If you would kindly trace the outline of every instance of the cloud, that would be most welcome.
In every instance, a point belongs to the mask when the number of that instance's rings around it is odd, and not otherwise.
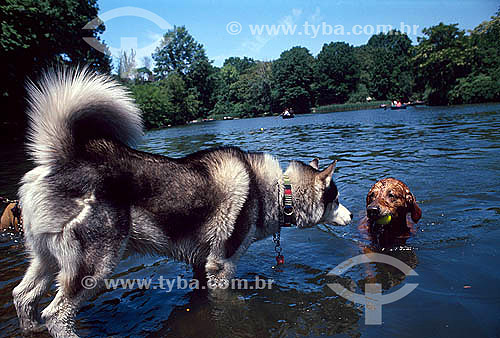
[[[240,49],[243,54],[247,55],[251,54],[255,55],[259,53],[270,41],[278,37],[278,35],[267,34],[265,29],[262,34],[257,34],[253,35],[251,39],[245,40],[241,45]],[[279,19],[277,25],[292,26],[296,25],[298,19],[302,14],[302,9],[293,8],[290,15],[287,15]]]
[[[314,24],[315,23],[317,23],[323,21],[324,17],[321,15],[321,11],[319,7],[317,6],[313,14],[309,16],[309,21]]]
[[[292,8],[292,15],[295,17],[299,17],[302,13],[302,9],[298,9],[294,8],[293,10]]]
[[[136,53],[135,58],[136,67],[139,68],[144,66],[144,57],[148,57],[152,60],[152,65],[154,68],[154,61],[151,56],[152,54],[161,43],[163,38],[163,34],[157,32],[149,31],[144,32],[138,32],[142,35],[137,38],[130,39],[130,43],[127,44],[127,39],[122,37],[119,52],[125,51],[128,55],[130,53],[130,49],[134,49],[135,53]],[[120,54],[116,55],[113,53],[114,62],[118,65]]]
[[[292,25],[296,24],[296,20],[301,16],[303,10],[294,8],[293,10],[292,8],[292,14],[290,15],[288,15],[279,20],[279,24],[281,25],[290,26],[294,26]]]
[[[212,62],[213,60],[213,65],[219,67],[223,65],[224,61],[234,55],[230,55],[224,54],[222,55],[217,55],[211,58]]]
[[[152,54],[161,43],[163,38],[162,34],[156,32],[148,31],[145,35],[145,39],[147,39],[147,41],[152,41],[148,45],[143,48],[139,48],[136,55],[136,62],[138,66],[139,67],[140,67],[144,66],[143,62],[143,58],[146,56],[152,59],[151,56]],[[154,65],[154,61],[152,60],[152,61]]]

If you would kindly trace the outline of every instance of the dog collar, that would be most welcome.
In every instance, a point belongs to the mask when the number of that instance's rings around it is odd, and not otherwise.
[[[294,213],[292,194],[292,186],[289,177],[286,175],[283,176],[284,188],[283,211],[283,227],[290,227],[296,223]]]

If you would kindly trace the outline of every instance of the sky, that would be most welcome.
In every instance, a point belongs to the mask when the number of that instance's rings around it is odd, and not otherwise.
[[[203,1],[181,0],[99,0],[99,16],[105,23],[107,30],[100,36],[111,49],[114,57],[119,55],[120,50],[136,49],[136,59],[139,66],[143,65],[144,56],[151,56],[166,31],[174,26],[185,26],[194,39],[203,45],[210,60],[217,66],[221,66],[226,58],[233,56],[247,56],[259,60],[270,61],[278,58],[282,52],[296,46],[307,47],[313,55],[317,55],[325,43],[344,41],[356,46],[365,44],[373,33],[389,30],[389,26],[407,32],[413,42],[417,44],[417,37],[422,35],[422,29],[444,22],[446,24],[458,23],[460,28],[467,30],[472,29],[495,14],[500,7],[498,0],[352,0],[335,0],[325,1],[303,0]]]

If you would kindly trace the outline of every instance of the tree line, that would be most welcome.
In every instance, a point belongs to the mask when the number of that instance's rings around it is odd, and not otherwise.
[[[364,102],[368,99],[381,100],[423,100],[432,105],[455,104],[500,101],[500,9],[495,15],[469,32],[459,29],[457,24],[448,25],[441,23],[423,30],[423,35],[414,46],[406,34],[395,31],[373,35],[364,46],[353,46],[344,42],[327,42],[315,57],[306,47],[297,46],[283,52],[277,60],[261,61],[246,57],[229,57],[221,67],[214,66],[207,56],[205,47],[191,36],[184,26],[175,27],[166,32],[160,45],[150,57],[142,60],[144,67],[136,68],[135,51],[122,51],[116,77],[128,86],[143,112],[147,129],[186,123],[191,120],[223,116],[250,117],[281,113],[285,109],[291,109],[296,113],[307,113],[314,107],[323,105]],[[112,67],[110,58],[88,46],[82,39],[84,33],[96,38],[106,29],[103,25],[89,32],[80,29],[97,15],[98,8],[95,0],[80,1],[72,0],[58,1],[56,6],[53,0],[36,1],[32,0],[13,1],[0,6],[3,24],[0,39],[5,77],[0,80],[1,99],[8,106],[8,117],[16,116],[23,106],[24,82],[27,76],[34,77],[49,64],[90,64],[100,72],[109,73]]]

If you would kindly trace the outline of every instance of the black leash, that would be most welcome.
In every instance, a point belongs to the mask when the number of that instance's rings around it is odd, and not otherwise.
[[[284,256],[280,253],[282,252],[282,248],[280,244],[280,231],[279,231],[273,234],[273,241],[275,244],[276,262],[276,266],[272,267],[277,271],[281,271],[279,268],[279,266],[284,264]]]
[[[283,209],[283,223],[280,219],[280,230],[273,234],[273,241],[275,244],[276,262],[276,266],[272,267],[277,271],[283,271],[278,267],[284,264],[284,257],[282,254],[282,248],[280,242],[280,233],[281,227],[290,227],[296,224],[296,222],[293,205],[292,190],[292,186],[289,178],[286,174],[283,177],[284,188]]]

